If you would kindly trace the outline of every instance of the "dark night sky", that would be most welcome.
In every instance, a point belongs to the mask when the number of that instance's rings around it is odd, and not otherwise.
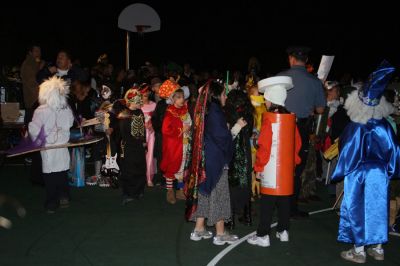
[[[245,69],[249,57],[254,55],[260,59],[264,74],[268,72],[273,74],[287,67],[285,50],[288,45],[297,44],[307,45],[313,48],[311,58],[317,68],[322,54],[336,54],[332,75],[348,71],[361,75],[369,74],[384,57],[397,67],[400,63],[400,58],[397,51],[399,46],[395,39],[399,37],[400,29],[399,22],[391,21],[384,17],[391,7],[372,7],[383,19],[379,19],[364,12],[353,13],[353,8],[333,6],[330,2],[316,1],[305,1],[292,4],[288,2],[273,4],[269,1],[232,1],[227,4],[216,1],[195,1],[178,2],[168,1],[140,1],[153,7],[161,17],[161,31],[147,34],[141,39],[134,34],[131,45],[134,66],[142,64],[146,59],[156,63],[170,59],[180,63],[188,61],[196,68]],[[21,63],[25,56],[25,47],[33,40],[41,44],[44,59],[53,60],[59,48],[66,48],[86,66],[91,66],[102,52],[108,53],[114,65],[124,65],[124,32],[117,27],[118,14],[133,1],[110,1],[106,3],[92,3],[82,6],[85,1],[75,2],[43,2],[29,6],[19,3],[1,9],[0,38],[2,42],[0,52],[0,65]]]

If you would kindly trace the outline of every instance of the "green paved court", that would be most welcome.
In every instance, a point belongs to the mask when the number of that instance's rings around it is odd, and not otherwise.
[[[10,230],[0,229],[0,266],[24,265],[51,266],[82,266],[169,265],[205,265],[227,246],[219,247],[213,245],[211,240],[196,242],[188,240],[193,224],[183,221],[183,203],[181,202],[173,206],[166,204],[164,191],[159,188],[147,189],[144,199],[133,202],[126,206],[121,206],[120,192],[116,190],[91,187],[72,189],[73,200],[70,208],[60,210],[54,215],[46,214],[43,209],[44,190],[40,187],[33,187],[28,180],[27,170],[24,166],[6,165],[0,169],[0,193],[15,197],[25,206],[28,212],[26,218],[22,219],[8,206],[3,206],[0,210],[0,214],[11,219],[15,225]],[[349,246],[336,242],[338,218],[334,212],[313,215],[309,220],[293,220],[289,243],[281,243],[272,237],[271,247],[265,248],[251,246],[245,242],[239,245],[224,257],[218,265],[286,265],[290,266],[315,265],[321,266],[338,265],[353,265],[341,260],[338,253]],[[386,248],[386,261],[378,263],[369,258],[366,265],[400,265],[400,238],[391,236],[390,241]],[[239,224],[234,232],[242,237],[256,229],[257,217],[255,217],[255,225],[251,228]],[[333,203],[331,199],[326,199],[324,203],[314,204],[303,206],[309,210],[316,210],[328,207]],[[321,188],[321,195],[325,195],[324,188]]]

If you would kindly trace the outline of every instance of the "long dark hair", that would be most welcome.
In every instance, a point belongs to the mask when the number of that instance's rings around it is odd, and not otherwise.
[[[208,104],[212,103],[212,102],[217,104],[220,106],[221,106],[220,97],[224,89],[224,86],[220,82],[216,80],[212,80],[210,83],[209,87]]]
[[[254,108],[247,94],[240,90],[233,90],[229,92],[225,107],[225,112],[227,119],[227,121],[232,127],[240,117],[242,116],[252,130],[253,124],[253,118]]]

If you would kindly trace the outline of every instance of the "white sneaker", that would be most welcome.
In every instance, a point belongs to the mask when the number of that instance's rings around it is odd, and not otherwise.
[[[351,261],[357,263],[365,263],[366,261],[366,252],[364,251],[360,251],[362,252],[357,253],[354,248],[350,249],[351,250],[341,252],[341,257],[346,260],[349,261]]]
[[[99,176],[98,175],[95,175],[87,177],[85,183],[87,184],[85,185],[92,186],[97,185],[99,178]]]
[[[371,247],[367,249],[367,254],[371,256],[376,260],[383,261],[384,259],[384,252],[383,248]]]
[[[276,232],[276,236],[279,240],[280,239],[281,242],[288,242],[289,240],[289,236],[288,231],[285,230],[281,232]]]
[[[247,239],[247,242],[252,245],[257,245],[263,247],[268,247],[270,246],[270,242],[269,235],[267,235],[262,237],[256,236],[258,235],[253,235]]]
[[[194,241],[198,241],[202,239],[208,239],[212,237],[213,236],[212,232],[205,230],[201,231],[193,231],[190,236],[190,239]]]
[[[218,245],[223,245],[227,243],[230,244],[232,244],[238,240],[239,240],[239,237],[236,235],[232,235],[226,232],[222,235],[218,235],[214,236],[213,240],[213,244]]]

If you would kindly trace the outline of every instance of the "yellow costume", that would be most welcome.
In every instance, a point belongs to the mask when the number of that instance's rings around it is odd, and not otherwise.
[[[266,112],[265,101],[263,95],[255,96],[257,95],[250,95],[251,102],[255,109],[254,116],[254,125],[252,141],[252,163],[254,167],[254,164],[256,159],[257,143],[258,136],[261,128],[262,118],[263,113]],[[254,171],[252,174],[252,199],[256,196],[260,195],[260,183],[256,181],[256,177]]]

